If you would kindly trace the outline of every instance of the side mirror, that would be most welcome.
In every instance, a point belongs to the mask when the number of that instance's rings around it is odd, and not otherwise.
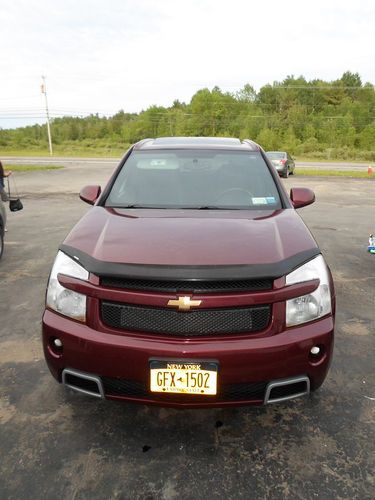
[[[98,198],[101,192],[101,186],[96,186],[90,185],[83,188],[82,188],[79,194],[80,199],[85,202],[91,205],[95,205],[94,204]]]
[[[312,204],[315,200],[315,196],[314,192],[310,189],[306,188],[292,188],[290,191],[290,198],[294,207],[295,208],[299,208]]]

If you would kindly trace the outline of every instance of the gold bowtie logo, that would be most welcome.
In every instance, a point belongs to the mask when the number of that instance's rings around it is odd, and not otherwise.
[[[183,297],[179,297],[178,300],[169,300],[167,305],[171,307],[178,307],[179,312],[180,311],[189,311],[191,307],[199,307],[202,301],[200,300],[191,300],[189,296],[185,296]]]

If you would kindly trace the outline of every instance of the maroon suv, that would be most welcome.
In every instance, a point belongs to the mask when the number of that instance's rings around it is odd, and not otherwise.
[[[301,396],[319,388],[326,376],[332,358],[335,299],[331,274],[314,239],[295,210],[314,201],[313,191],[294,187],[288,197],[274,168],[260,147],[250,140],[207,138],[161,138],[142,140],[128,151],[102,193],[99,186],[87,186],[79,196],[93,206],[76,225],[60,247],[49,278],[43,322],[44,351],[49,368],[56,379],[76,391],[103,398],[179,407],[201,407],[273,403]]]

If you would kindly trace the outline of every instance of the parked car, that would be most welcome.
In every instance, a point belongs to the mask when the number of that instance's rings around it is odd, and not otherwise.
[[[314,193],[306,188],[292,188],[288,196],[277,174],[259,145],[249,140],[206,138],[159,138],[140,141],[127,152],[103,192],[99,186],[86,186],[80,193],[81,199],[93,206],[75,226],[60,247],[49,278],[43,320],[43,339],[45,358],[52,374],[58,381],[79,392],[101,398],[177,407],[210,407],[273,403],[309,394],[322,384],[329,368],[333,348],[335,297],[331,274],[315,241],[295,209],[314,203]]]
[[[4,249],[4,238],[6,223],[7,218],[6,209],[4,204],[0,197],[0,260],[2,256]]]
[[[295,163],[293,159],[288,152],[272,151],[268,151],[266,154],[271,160],[273,164],[276,168],[281,177],[287,178],[290,175],[294,174],[295,167]]]

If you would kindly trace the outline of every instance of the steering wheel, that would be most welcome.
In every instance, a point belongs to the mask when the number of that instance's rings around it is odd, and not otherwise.
[[[242,188],[228,188],[219,195],[214,201],[214,203],[219,203],[224,197],[229,195],[229,196],[234,193],[238,193],[238,199],[233,203],[237,203],[242,201],[244,199],[243,204],[252,204],[252,193]]]

